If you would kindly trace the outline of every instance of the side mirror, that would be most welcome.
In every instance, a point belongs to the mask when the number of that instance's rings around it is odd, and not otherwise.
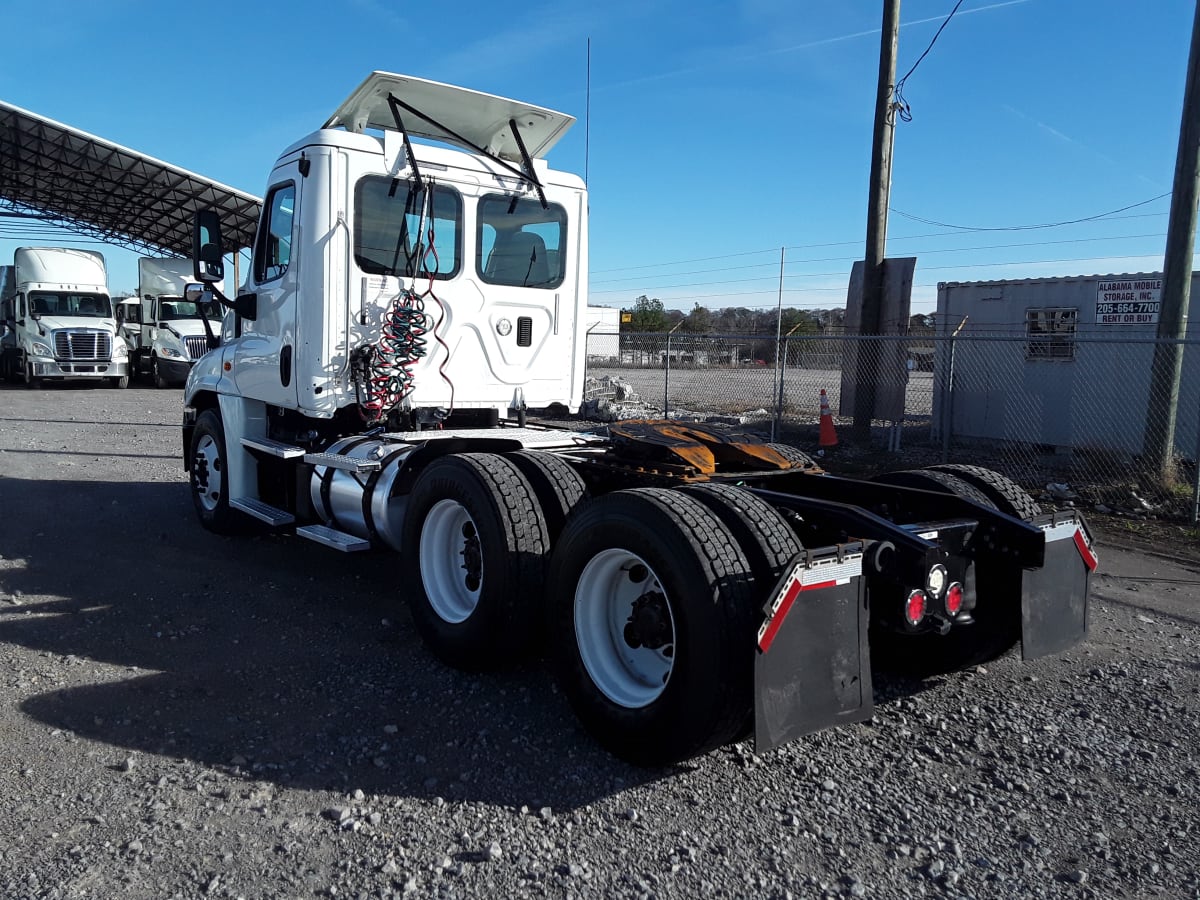
[[[223,259],[224,255],[220,221],[217,211],[210,209],[205,209],[195,212],[193,223],[192,250],[194,277],[200,282],[207,284],[223,281]]]
[[[184,298],[187,302],[196,303],[206,302],[211,299],[211,296],[205,296],[208,292],[204,285],[199,283],[189,283],[185,285],[184,294]]]
[[[243,319],[254,322],[257,318],[257,294],[251,293],[237,296],[234,301],[234,308],[236,315]]]

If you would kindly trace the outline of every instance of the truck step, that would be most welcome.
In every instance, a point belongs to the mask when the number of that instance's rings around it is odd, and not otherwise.
[[[303,457],[306,452],[303,448],[294,446],[268,438],[253,438],[245,437],[241,439],[241,444],[248,449],[258,450],[275,457],[282,459],[293,459]]]
[[[255,498],[230,498],[230,506],[241,511],[274,527],[278,527],[290,524],[295,521],[292,514]]]
[[[297,535],[343,552],[357,552],[369,549],[371,545],[369,541],[347,533],[341,532],[323,525],[309,525],[295,529]]]
[[[339,454],[323,453],[305,453],[304,461],[315,466],[320,466],[359,473],[378,471],[380,467],[380,461],[376,459],[370,459],[358,458]]]

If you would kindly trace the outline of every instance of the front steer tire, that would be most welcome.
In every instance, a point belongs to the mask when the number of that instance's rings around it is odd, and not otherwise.
[[[549,542],[545,520],[529,482],[512,462],[497,454],[465,453],[445,456],[430,463],[418,477],[409,496],[401,539],[402,553],[411,574],[403,586],[416,629],[428,647],[442,661],[461,670],[484,670],[514,662],[526,655],[538,629]]]
[[[655,487],[617,491],[588,503],[570,519],[554,551],[550,569],[551,635],[560,686],[586,729],[610,752],[636,765],[657,766],[678,762],[730,742],[741,734],[752,706],[754,617],[750,565],[728,528],[704,504],[680,492]],[[631,646],[628,628],[647,628],[637,638],[649,632],[657,639]],[[636,627],[631,617],[638,608],[646,615]]]
[[[227,535],[239,533],[242,522],[239,513],[230,506],[228,493],[228,458],[222,420],[217,409],[208,409],[200,413],[192,433],[189,476],[189,486],[196,513],[203,527],[216,534]]]

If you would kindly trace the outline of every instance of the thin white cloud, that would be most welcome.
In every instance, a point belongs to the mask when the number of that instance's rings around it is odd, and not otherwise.
[[[815,40],[780,48],[747,50],[725,60],[730,64],[758,60],[765,56],[788,54],[880,34],[883,28],[879,27]],[[605,90],[639,85],[712,70],[714,66],[710,58],[705,63],[600,86],[593,90]],[[983,6],[960,10],[955,17],[974,14],[1031,2],[1033,0],[1004,0]],[[900,29],[945,20],[945,15],[919,19],[901,23]]]
[[[452,53],[436,56],[436,67],[440,72],[453,73],[452,83],[463,83],[477,73],[511,70],[523,60],[536,61],[542,58],[549,48],[571,43],[580,43],[579,81],[583,84],[584,60],[583,41],[595,24],[593,15],[587,9],[568,9],[558,6],[545,6],[540,9],[531,10],[518,18],[509,15],[507,26]],[[503,22],[506,17],[497,17],[497,23]]]
[[[1044,122],[1008,104],[1003,104],[1002,108],[1007,112],[1030,123],[1059,141],[1072,146],[1089,154],[1115,168],[1127,170],[1127,166],[1121,163],[1090,145],[1079,140]],[[1134,173],[1137,179],[1160,190],[1165,189],[1161,183],[1139,173]]]
[[[396,31],[407,31],[411,26],[410,20],[396,13],[395,8],[377,0],[347,0],[349,6],[354,7],[369,18],[373,24],[389,26]]]

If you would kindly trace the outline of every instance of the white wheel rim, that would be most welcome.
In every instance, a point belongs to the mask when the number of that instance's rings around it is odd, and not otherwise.
[[[458,624],[470,617],[478,605],[482,583],[483,569],[477,527],[466,508],[453,499],[445,499],[436,503],[427,514],[421,528],[419,551],[420,572],[426,595],[433,610],[443,620],[451,624]]]
[[[198,440],[193,461],[193,488],[202,506],[209,512],[215,510],[223,492],[223,475],[221,470],[219,446],[212,435],[204,434]]]
[[[657,648],[631,647],[624,633],[637,600],[655,592],[667,596],[657,575],[640,557],[628,551],[616,548],[603,551],[592,558],[582,571],[575,591],[574,608],[575,636],[582,663],[595,686],[613,703],[629,709],[643,708],[659,698],[669,682],[675,660],[676,632],[669,599],[660,606],[666,611],[665,621],[670,641]]]

